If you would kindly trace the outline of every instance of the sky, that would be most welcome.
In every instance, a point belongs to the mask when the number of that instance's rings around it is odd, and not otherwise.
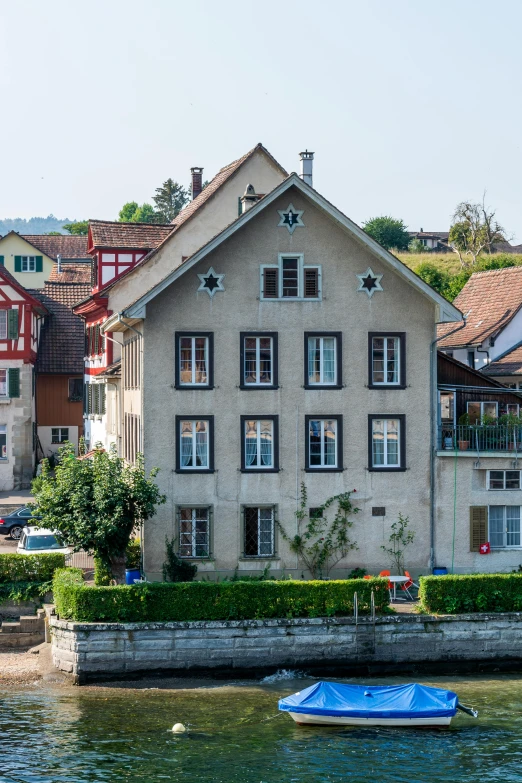
[[[522,4],[519,0],[328,0],[324,1],[178,0],[0,0],[0,93],[3,108],[0,129],[0,218],[56,215],[73,219],[115,219],[125,201],[150,201],[156,187],[170,177],[188,186],[191,166],[203,166],[205,180],[261,141],[288,171],[298,171],[300,150],[314,150],[314,187],[358,224],[380,214],[403,219],[411,230],[447,230],[455,206],[460,200],[487,201],[514,242],[522,242],[522,214],[520,209],[522,104],[520,100]]]

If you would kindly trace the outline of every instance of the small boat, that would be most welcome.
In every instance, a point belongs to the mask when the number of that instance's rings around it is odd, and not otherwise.
[[[426,727],[448,726],[459,709],[477,718],[477,712],[459,704],[457,693],[418,684],[362,686],[327,682],[319,682],[311,686],[279,701],[279,710],[288,712],[297,724],[304,725],[379,726]]]

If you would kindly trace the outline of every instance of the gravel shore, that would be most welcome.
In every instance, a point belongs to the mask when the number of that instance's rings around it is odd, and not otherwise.
[[[24,651],[13,650],[5,651],[0,650],[0,685],[12,683],[31,683],[36,680],[41,679],[42,675],[40,671],[39,658],[41,656]]]

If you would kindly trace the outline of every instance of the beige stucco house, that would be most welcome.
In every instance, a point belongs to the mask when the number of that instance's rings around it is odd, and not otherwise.
[[[238,570],[257,571],[269,564],[275,573],[307,574],[282,537],[280,525],[292,536],[303,483],[307,488],[309,510],[319,507],[331,496],[356,489],[353,499],[360,511],[354,518],[351,536],[357,546],[330,575],[344,575],[356,565],[375,572],[390,565],[380,547],[388,544],[391,526],[401,512],[417,535],[408,553],[408,569],[426,572],[432,559],[434,512],[432,495],[436,430],[436,323],[460,321],[460,312],[372,239],[295,174],[271,185],[249,176],[241,214],[204,243],[181,255],[175,232],[154,253],[145,276],[137,273],[125,296],[113,293],[114,312],[103,328],[109,333],[121,332],[125,345],[139,334],[140,350],[122,350],[122,378],[132,381],[132,412],[123,406],[129,429],[140,426],[147,468],[159,466],[158,482],[168,499],[144,530],[144,565],[148,579],[160,579],[165,553],[165,535],[175,540],[179,555],[198,563],[199,573],[215,579]]]

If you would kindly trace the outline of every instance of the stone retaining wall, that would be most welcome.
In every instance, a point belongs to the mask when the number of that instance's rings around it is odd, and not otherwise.
[[[50,618],[54,665],[62,671],[71,674],[78,685],[89,680],[158,672],[184,673],[197,671],[206,673],[227,670],[275,670],[279,668],[316,668],[339,667],[346,671],[390,669],[398,665],[436,663],[522,661],[522,612],[498,615],[422,616],[398,616],[379,618],[374,623],[369,619],[329,618],[211,622],[130,623],[126,624],[76,623]]]

